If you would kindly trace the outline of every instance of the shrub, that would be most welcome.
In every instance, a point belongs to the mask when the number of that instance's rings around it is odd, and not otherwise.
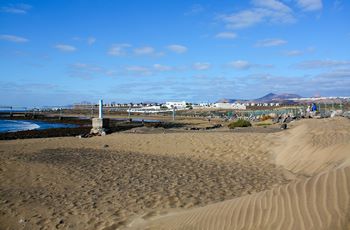
[[[272,119],[272,117],[268,115],[263,115],[260,119],[261,121],[265,121],[271,119]]]
[[[250,122],[246,120],[240,119],[238,120],[233,122],[228,125],[228,126],[230,129],[234,129],[236,127],[248,127],[252,126]]]
[[[265,126],[272,125],[272,123],[264,122],[260,123],[257,123],[256,126]]]

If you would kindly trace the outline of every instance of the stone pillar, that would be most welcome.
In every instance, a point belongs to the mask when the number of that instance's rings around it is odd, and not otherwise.
[[[99,119],[103,119],[103,100],[99,100]]]
[[[92,118],[92,128],[90,132],[92,134],[106,135],[106,129],[110,128],[109,127],[109,119],[105,118],[103,118],[103,100],[99,100],[99,117],[97,118]]]

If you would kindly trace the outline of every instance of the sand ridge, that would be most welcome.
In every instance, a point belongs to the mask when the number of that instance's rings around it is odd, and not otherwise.
[[[332,169],[337,167],[350,165],[350,122],[344,118],[333,118],[335,119],[317,120],[301,120],[297,126],[287,131],[285,135],[278,135],[276,142],[277,147],[272,149],[275,156],[275,163],[297,174],[302,174],[306,176],[315,175],[323,171]]]
[[[344,167],[329,171],[307,179],[294,181],[286,185],[280,186],[270,190],[203,207],[188,211],[177,213],[146,222],[139,222],[137,225],[129,224],[130,229],[229,229],[323,229],[349,229],[350,225],[350,167]]]
[[[142,218],[136,219],[134,224],[130,224],[131,229],[350,229],[350,205],[349,201],[350,187],[350,145],[350,124],[348,120],[341,118],[323,120],[305,120],[292,125],[292,129],[285,133],[270,134],[270,138],[274,138],[273,145],[270,150],[276,163],[283,166],[300,178],[286,185],[282,185],[270,190],[247,196],[240,197],[232,200],[222,202],[204,207],[178,213],[172,213],[154,220],[143,221]]]

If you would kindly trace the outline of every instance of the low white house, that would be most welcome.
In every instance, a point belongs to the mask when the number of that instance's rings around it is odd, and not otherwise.
[[[217,108],[226,109],[233,109],[244,110],[246,109],[246,105],[238,103],[215,103],[213,107]]]
[[[245,110],[246,109],[246,105],[245,104],[235,103],[233,104],[232,105],[233,110],[234,109],[241,110]]]
[[[223,103],[219,102],[221,103],[216,103],[212,106],[216,108],[227,109],[232,109],[232,104],[230,103]]]
[[[169,108],[173,108],[176,107],[178,109],[182,109],[186,108],[186,103],[185,101],[182,101],[178,102],[167,102],[166,101],[165,106]]]
[[[160,106],[153,105],[151,106],[145,106],[140,108],[140,109],[145,110],[160,110]]]

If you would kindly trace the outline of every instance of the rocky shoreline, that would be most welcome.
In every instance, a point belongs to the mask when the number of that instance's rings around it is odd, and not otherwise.
[[[73,124],[79,127],[65,128],[54,128],[39,130],[29,130],[13,132],[0,133],[0,140],[11,140],[18,139],[39,138],[60,137],[75,136],[88,137],[91,129],[91,119],[83,119],[76,117],[56,117],[38,116],[34,118],[12,117],[1,118],[3,119],[14,120],[43,121],[43,122],[58,123]],[[162,122],[149,122],[127,121],[116,120],[110,119],[110,126],[106,133],[118,132],[127,130],[138,127],[152,127],[157,128],[161,127],[167,129],[182,126],[176,123]]]

